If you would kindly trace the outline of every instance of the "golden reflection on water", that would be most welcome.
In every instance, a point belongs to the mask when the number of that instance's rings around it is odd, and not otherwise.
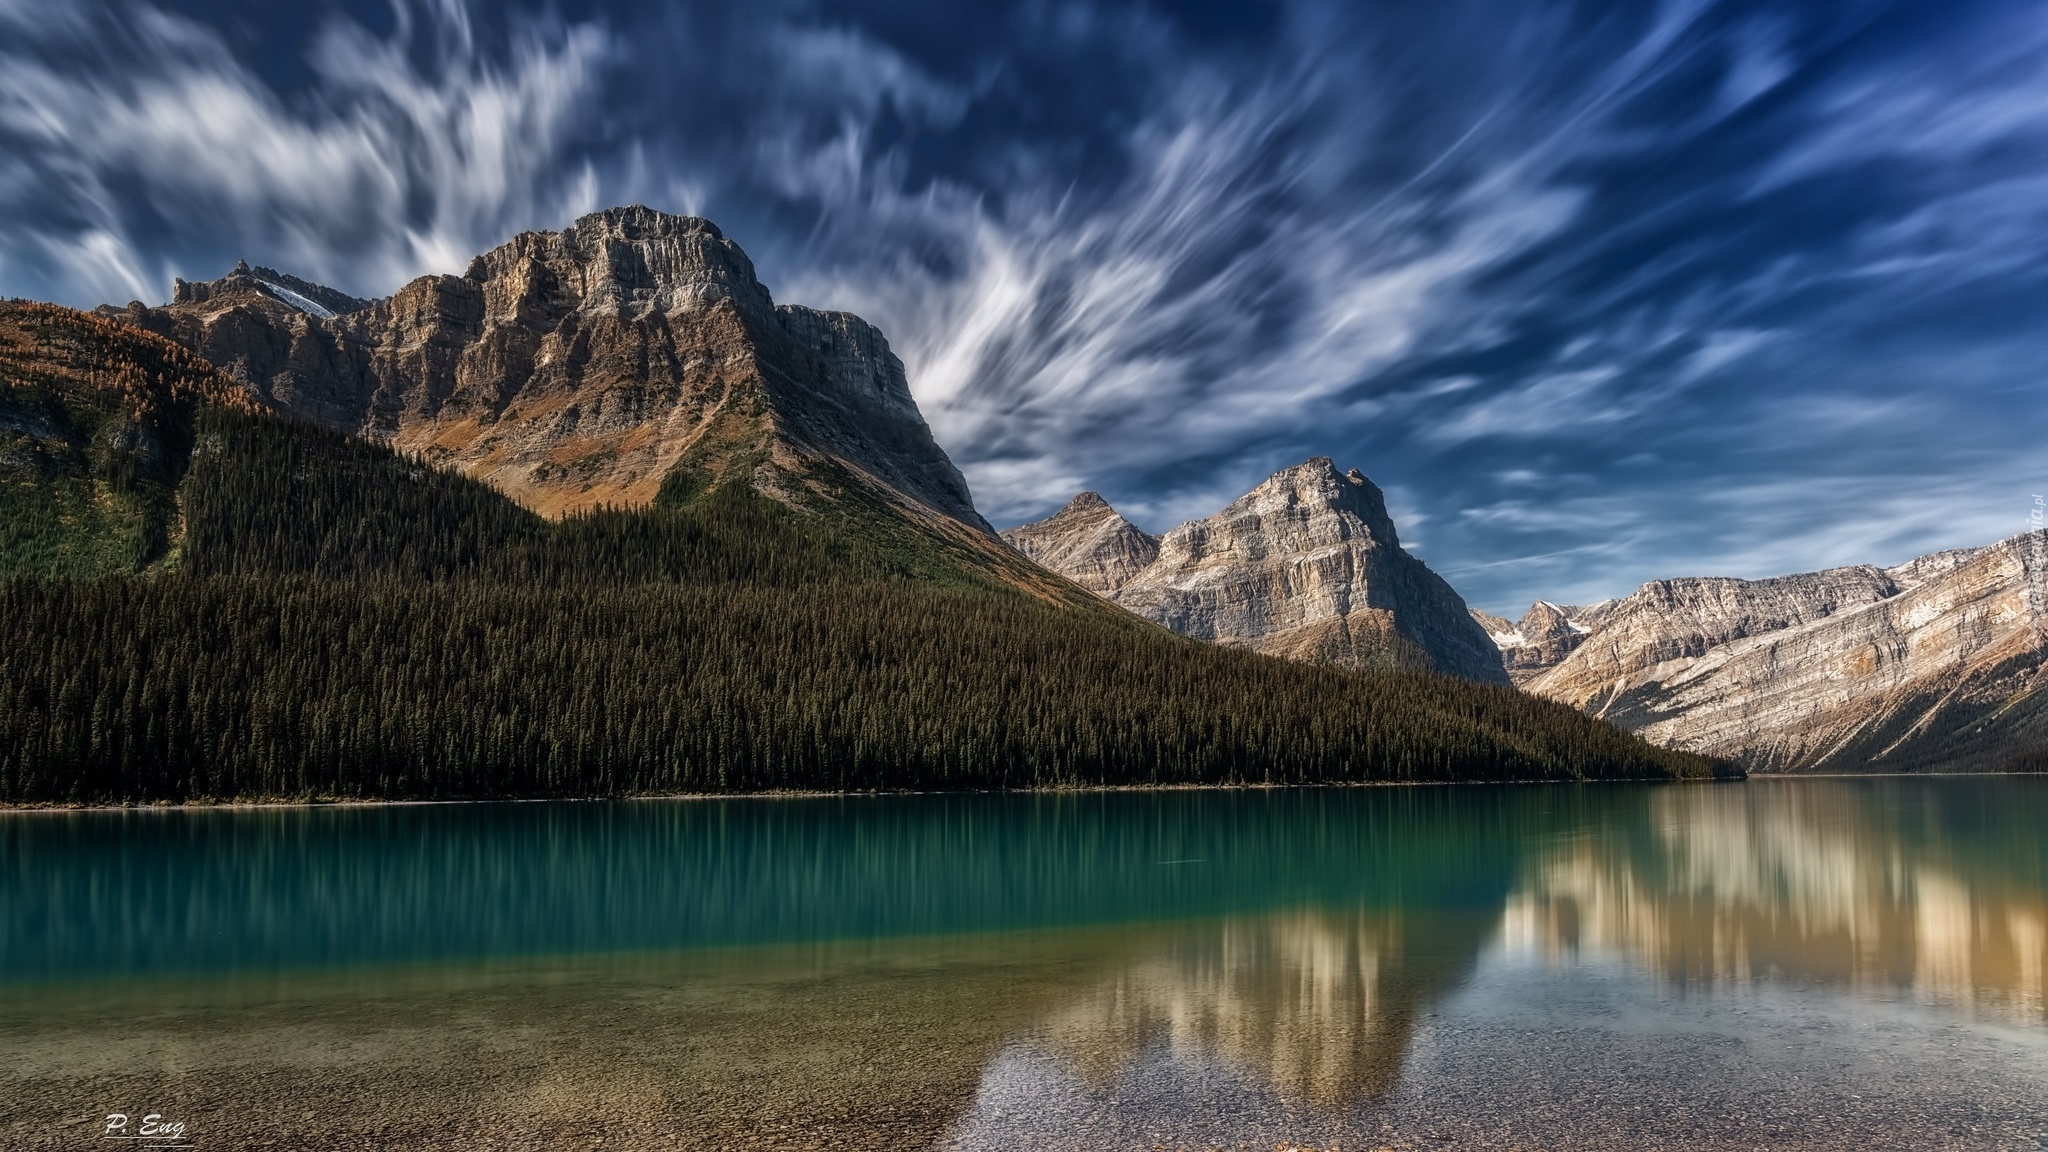
[[[1041,1015],[1046,1045],[1097,1087],[1112,1083],[1141,1053],[1163,1047],[1186,1059],[1219,1063],[1289,1103],[1340,1106],[1384,1098],[1397,1086],[1418,1020],[1465,983],[1491,942],[1508,958],[1563,968],[1601,955],[1622,957],[1668,982],[1696,987],[1819,982],[1872,1001],[1904,999],[2021,1024],[2048,1022],[2048,879],[2039,867],[2040,847],[2022,821],[1942,808],[1953,801],[1938,782],[1810,781],[1646,790],[1639,806],[1601,802],[1532,835],[1504,900],[1487,907],[1318,909],[1226,918],[1145,940],[1106,964],[1090,983]],[[1984,793],[1953,788],[1967,803]]]
[[[1778,977],[1833,982],[1876,996],[1906,995],[1923,1002],[1993,1012],[2027,1022],[2047,1020],[2048,894],[2038,873],[2013,865],[2012,849],[2038,854],[2038,847],[1977,837],[1969,821],[1944,821],[1892,808],[1894,796],[1868,782],[1804,781],[1797,789],[1760,781],[1743,787],[1663,790],[1653,795],[1645,830],[1634,835],[1594,830],[1538,853],[1506,905],[1501,932],[1508,951],[1563,963],[1586,951],[1623,955],[1676,982],[1734,982]]]
[[[1493,926],[1484,915],[1412,917],[1395,908],[1343,912],[1312,910],[1260,917],[1242,917],[1181,931],[1155,951],[1136,952],[1114,963],[1093,987],[1050,1010],[1040,1028],[1045,1042],[1094,1083],[1109,1083],[1141,1052],[1162,1045],[1193,1060],[1217,1061],[1293,1104],[1339,1105],[1378,1098],[1394,1087],[1418,1016],[1464,976]]]

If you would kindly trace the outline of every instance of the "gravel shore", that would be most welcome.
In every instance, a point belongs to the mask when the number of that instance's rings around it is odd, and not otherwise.
[[[180,1120],[195,1149],[639,1150],[942,1150],[946,1152],[1464,1149],[2038,1149],[2048,1141],[2048,1050],[2041,1029],[1937,1020],[1911,1010],[1845,1013],[1835,991],[1663,997],[1648,1011],[1640,989],[1611,973],[1534,980],[1507,967],[1448,967],[1410,927],[1367,915],[1333,921],[1355,940],[1406,932],[1403,945],[1364,964],[1306,967],[1274,943],[1336,940],[1329,917],[1029,935],[379,969],[0,989],[0,1145],[11,1150],[99,1148],[108,1112]],[[1444,954],[1471,955],[1455,933],[1439,941]]]

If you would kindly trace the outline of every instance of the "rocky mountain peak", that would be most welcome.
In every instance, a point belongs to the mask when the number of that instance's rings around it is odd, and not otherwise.
[[[711,222],[692,216],[673,215],[636,205],[587,214],[560,232],[526,232],[473,260],[463,278],[483,284],[488,319],[504,319],[522,310],[683,314],[706,309],[727,299],[748,317],[763,321],[775,308],[766,288],[760,284],[750,259]]]
[[[1304,524],[1318,521],[1341,532],[1362,529],[1377,544],[1392,548],[1400,547],[1397,531],[1386,509],[1383,493],[1356,467],[1340,474],[1331,457],[1323,456],[1274,472],[1269,478],[1220,512],[1219,518],[1243,516]]]
[[[936,444],[910,392],[902,364],[879,331],[853,315],[775,304],[745,253],[707,220],[630,205],[585,215],[562,230],[525,232],[472,260],[463,276],[422,276],[382,300],[363,301],[246,263],[219,281],[180,285],[168,308],[131,307],[111,314],[179,341],[239,379],[256,401],[328,426],[389,441],[482,479],[543,514],[646,503],[679,468],[698,486],[741,482],[799,504],[854,479],[907,509],[993,534],[975,511],[964,479]]]
[[[1884,570],[1885,574],[1904,591],[1933,579],[1937,579],[1970,563],[1982,552],[1983,548],[1961,548],[1940,551],[1921,556]]]
[[[367,307],[370,303],[334,289],[265,267],[252,267],[243,259],[238,259],[229,273],[215,281],[189,282],[179,278],[174,281],[172,305],[193,308],[204,306],[216,311],[239,305],[283,310],[326,318]],[[102,313],[123,316],[119,311],[101,309]]]
[[[1158,558],[1159,542],[1122,516],[1096,492],[1082,492],[1051,517],[1002,532],[1001,536],[1008,544],[1045,567],[1058,572],[1098,595],[1111,596]]]
[[[1488,682],[1506,681],[1499,653],[1451,587],[1401,548],[1380,490],[1357,469],[1341,472],[1329,457],[1317,457],[1275,473],[1214,516],[1179,526],[1155,542],[1156,554],[1136,572],[1115,581],[1101,577],[1101,541],[1112,538],[1128,542],[1137,530],[1094,495],[1084,492],[1053,517],[1003,533],[1019,550],[1133,611],[1185,635],[1288,657],[1358,667],[1430,669]]]
[[[722,232],[711,220],[691,215],[667,213],[638,204],[603,209],[585,214],[572,223],[564,232],[587,244],[608,240],[629,243],[670,240],[678,237],[701,235],[720,241],[726,240]]]

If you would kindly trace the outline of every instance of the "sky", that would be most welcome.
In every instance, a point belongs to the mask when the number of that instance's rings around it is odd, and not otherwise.
[[[212,279],[241,257],[365,296],[385,295],[416,274],[455,272],[514,233],[624,202],[707,216],[746,249],[777,300],[855,311],[884,329],[937,436],[998,526],[1036,519],[1090,488],[1151,531],[1212,513],[1276,469],[1326,454],[1385,488],[1403,539],[1477,606],[1515,616],[1534,598],[1587,603],[1668,575],[1760,576],[1987,543],[2022,530],[2048,475],[2048,29],[2038,3],[1267,0],[1208,5],[1027,2],[705,3],[0,0],[0,294],[82,305],[166,300],[173,277]]]

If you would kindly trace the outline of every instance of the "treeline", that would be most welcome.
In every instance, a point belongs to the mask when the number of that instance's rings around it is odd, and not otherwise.
[[[729,582],[776,585],[882,578],[909,573],[851,530],[844,517],[798,516],[741,484],[705,486],[689,475],[671,475],[649,509],[588,511],[551,524],[475,480],[399,456],[384,447],[304,424],[211,409],[200,413],[192,466],[179,492],[187,520],[179,568],[191,574],[265,579],[287,574],[346,581],[457,581],[562,586]]]
[[[794,511],[738,485],[679,478],[650,509],[543,522],[480,484],[347,438],[256,414],[203,408],[190,430],[194,448],[177,492],[183,528],[166,558],[139,575],[95,578],[0,577],[0,801],[81,802],[251,798],[423,798],[603,795],[698,791],[1686,776],[1712,774],[1710,761],[1654,748],[1615,728],[1511,690],[1422,675],[1368,675],[1284,662],[1183,640],[1098,603],[1034,595],[1003,582],[968,548],[859,498],[822,510]]]
[[[1200,646],[1141,627],[1120,627],[1016,598],[882,582],[791,589],[647,584],[578,590],[500,585],[187,578],[60,585],[13,582],[0,590],[7,656],[0,669],[0,793],[17,801],[265,796],[412,797],[620,794],[663,791],[1530,778],[1673,775],[1704,764],[1652,749],[1615,729],[1510,691],[1421,676],[1350,674]]]

